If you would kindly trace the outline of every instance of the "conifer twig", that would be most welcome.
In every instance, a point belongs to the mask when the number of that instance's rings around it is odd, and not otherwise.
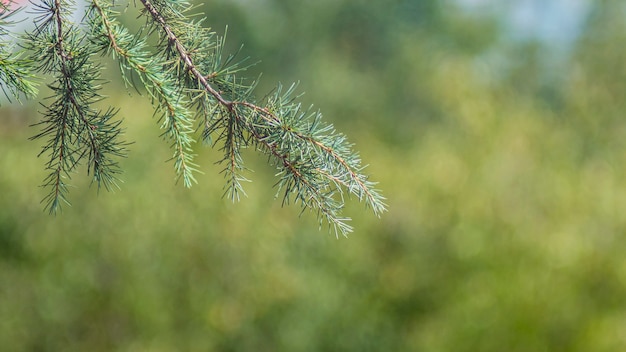
[[[338,216],[342,206],[333,199],[332,195],[338,192],[343,193],[342,186],[365,201],[373,210],[378,215],[386,209],[383,198],[359,172],[361,168],[357,157],[348,158],[319,138],[315,138],[313,133],[307,134],[298,131],[298,127],[266,108],[252,102],[226,98],[208,82],[207,78],[217,77],[215,73],[201,72],[195,63],[191,53],[169,24],[157,5],[158,1],[140,0],[147,12],[164,33],[169,46],[174,48],[180,59],[184,64],[185,70],[229,115],[227,131],[228,135],[227,141],[233,142],[233,124],[237,124],[251,136],[253,144],[266,152],[274,159],[282,177],[278,187],[285,187],[284,201],[288,202],[292,192],[303,206],[317,209],[335,230],[344,234],[351,231],[351,227],[344,222],[348,219]],[[287,115],[300,115],[299,105],[291,105],[286,109]],[[236,168],[236,161],[232,152],[235,147],[229,146],[231,169]],[[333,140],[343,140],[343,136],[331,134]],[[295,157],[289,150],[300,150],[300,155]],[[351,153],[345,144],[337,143],[340,147]],[[161,7],[176,5],[161,1]],[[171,8],[171,13],[175,16],[181,12]],[[240,108],[247,109],[247,115]],[[320,115],[316,114],[315,119],[319,120]],[[330,188],[331,183],[338,187]],[[278,110],[285,106],[277,106]]]
[[[187,188],[196,182],[193,147],[197,125],[202,142],[218,147],[223,154],[218,162],[227,181],[224,195],[235,201],[245,192],[242,184],[247,181],[242,150],[251,147],[268,157],[268,162],[277,169],[276,197],[281,197],[283,205],[294,202],[317,213],[320,224],[326,223],[339,235],[352,231],[348,218],[341,216],[346,196],[354,195],[379,215],[386,210],[385,199],[362,172],[361,160],[343,134],[336,132],[333,126],[322,122],[322,113],[302,108],[295,94],[295,83],[285,90],[281,85],[259,100],[253,95],[257,82],[239,78],[249,65],[236,58],[236,54],[223,55],[225,35],[220,37],[187,13],[192,6],[185,0],[139,0],[140,13],[147,21],[136,34],[121,25],[114,0],[84,0],[89,6],[80,26],[70,21],[74,13],[75,0],[41,0],[32,3],[36,14],[35,29],[24,38],[24,46],[30,53],[28,60],[0,45],[0,86],[6,94],[18,99],[20,94],[31,96],[36,91],[30,80],[34,72],[53,76],[49,87],[53,94],[45,100],[42,120],[35,124],[42,129],[32,139],[46,139],[40,155],[47,153],[46,169],[49,173],[42,185],[49,191],[43,202],[52,214],[67,200],[68,180],[81,163],[86,162],[88,175],[93,172],[93,181],[108,190],[117,185],[117,174],[121,171],[116,160],[125,155],[125,142],[121,141],[120,121],[112,121],[117,111],[111,108],[99,111],[94,105],[102,100],[100,80],[101,65],[96,60],[97,54],[108,55],[117,61],[123,82],[139,92],[143,87],[151,99],[165,138],[170,141],[176,176]],[[0,44],[7,33],[4,27],[9,16],[0,10]],[[157,45],[149,45],[156,35]]]
[[[100,86],[96,83],[99,79],[99,72],[89,60],[93,52],[91,46],[85,44],[84,37],[79,35],[64,14],[73,3],[61,0],[45,0],[35,8],[41,15],[36,23],[37,26],[29,41],[36,62],[40,62],[37,71],[57,74],[54,84],[48,85],[55,94],[56,100],[51,104],[47,105],[43,120],[38,123],[43,130],[30,139],[49,138],[40,155],[47,151],[51,154],[46,166],[50,173],[44,180],[43,186],[51,190],[44,200],[47,209],[54,214],[64,202],[69,204],[66,197],[67,187],[65,181],[86,156],[88,173],[93,172],[93,181],[109,190],[113,187],[117,187],[117,175],[120,171],[118,164],[112,157],[124,157],[126,143],[118,140],[121,133],[120,121],[110,122],[116,111],[110,108],[104,112],[93,109],[93,104],[103,98],[98,92]]]
[[[193,161],[193,154],[191,150],[193,129],[189,111],[186,107],[185,98],[177,91],[174,79],[162,71],[162,67],[151,58],[145,42],[136,40],[118,23],[109,18],[111,10],[110,5],[103,4],[98,0],[91,0],[91,10],[88,14],[95,38],[92,38],[100,47],[103,52],[111,48],[120,62],[121,73],[126,77],[126,69],[135,71],[162,113],[162,128],[166,130],[163,135],[172,140],[174,152],[173,157],[178,177],[182,177],[184,186],[190,187],[195,180],[193,173],[197,171],[196,165]],[[124,81],[130,83],[129,78]]]

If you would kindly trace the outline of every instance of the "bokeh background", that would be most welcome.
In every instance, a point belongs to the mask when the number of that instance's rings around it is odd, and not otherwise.
[[[4,104],[0,110],[0,347],[2,351],[626,351],[626,5],[623,1],[369,0],[297,0],[232,1],[220,0],[202,6],[210,25],[222,34],[227,24],[230,49],[245,44],[241,55],[261,61],[249,71],[252,78],[262,72],[259,96],[278,82],[300,81],[305,106],[313,102],[338,129],[347,133],[388,199],[389,211],[379,220],[354,199],[345,208],[357,230],[347,238],[337,238],[317,226],[314,214],[280,206],[274,198],[273,171],[254,152],[247,155],[248,165],[255,170],[246,189],[249,197],[234,205],[221,198],[224,182],[214,164],[220,152],[198,146],[198,160],[205,174],[191,190],[176,184],[167,143],[162,140],[148,99],[113,82],[105,88],[112,104],[120,107],[132,153],[122,163],[125,170],[122,191],[98,194],[83,170],[75,176],[70,196],[73,205],[55,218],[42,211],[44,160],[37,157],[42,142],[28,140],[37,130],[28,126],[38,120],[36,102],[22,106]],[[108,65],[107,76],[116,77],[115,65]]]

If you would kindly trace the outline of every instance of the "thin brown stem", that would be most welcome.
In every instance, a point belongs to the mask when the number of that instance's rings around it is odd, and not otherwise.
[[[191,73],[210,94],[230,111],[233,111],[232,102],[227,100],[216,90],[211,86],[206,77],[208,76],[201,74],[194,64],[192,59],[187,50],[180,41],[160,13],[149,0],[140,0],[152,17],[163,29],[167,36],[168,41],[173,44],[186,67]]]

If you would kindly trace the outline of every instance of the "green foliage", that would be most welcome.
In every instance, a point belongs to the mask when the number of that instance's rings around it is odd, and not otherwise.
[[[239,76],[248,66],[231,55],[224,55],[224,39],[203,25],[203,19],[189,14],[192,8],[189,2],[168,0],[140,1],[140,13],[146,24],[135,34],[119,23],[114,1],[88,0],[88,10],[83,25],[71,22],[75,4],[67,0],[46,0],[36,4],[36,28],[24,39],[36,72],[55,77],[48,87],[53,91],[39,124],[42,131],[32,138],[46,140],[41,154],[47,154],[49,160],[46,167],[49,172],[42,185],[50,192],[44,199],[48,210],[54,214],[67,201],[68,181],[79,165],[86,163],[94,182],[108,190],[118,186],[119,158],[126,156],[127,143],[121,140],[121,122],[115,119],[117,109],[111,108],[99,109],[96,104],[102,100],[100,70],[102,66],[97,54],[109,55],[118,62],[124,83],[139,90],[145,88],[151,98],[165,138],[171,143],[175,172],[187,188],[196,182],[194,174],[198,171],[193,148],[197,130],[203,143],[216,146],[224,153],[219,163],[226,179],[225,196],[235,201],[244,193],[242,182],[248,181],[241,149],[252,148],[267,156],[270,164],[276,168],[277,192],[284,204],[295,203],[317,212],[321,227],[323,220],[338,234],[346,234],[353,229],[341,213],[346,195],[354,195],[379,215],[387,209],[383,197],[364,173],[360,158],[344,135],[336,132],[332,125],[324,123],[320,112],[301,106],[293,84],[286,90],[280,85],[259,100],[253,94],[256,82]],[[27,73],[26,66],[18,66],[15,55],[2,62],[10,91],[32,93],[23,77]],[[153,38],[157,45],[148,45]]]

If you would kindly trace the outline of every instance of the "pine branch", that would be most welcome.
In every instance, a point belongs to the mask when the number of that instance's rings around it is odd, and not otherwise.
[[[67,185],[65,181],[83,160],[87,157],[88,173],[93,173],[93,181],[109,190],[117,186],[117,174],[121,171],[113,157],[121,157],[125,155],[125,143],[118,139],[121,133],[120,122],[111,121],[116,111],[110,108],[103,112],[93,109],[92,105],[101,100],[102,96],[98,92],[101,86],[96,83],[99,79],[99,70],[89,61],[94,52],[92,47],[88,45],[78,30],[68,19],[73,3],[60,0],[46,0],[37,5],[37,12],[40,14],[34,34],[31,34],[29,42],[36,62],[40,63],[37,70],[43,73],[56,73],[56,81],[48,86],[54,93],[55,101],[45,107],[44,119],[36,125],[42,126],[42,131],[31,139],[48,138],[40,155],[48,151],[50,155],[46,168],[51,172],[44,180],[43,186],[50,190],[44,201],[48,210],[53,214],[60,208],[62,203],[67,203]]]
[[[110,52],[119,60],[121,72],[127,84],[131,84],[128,71],[132,71],[137,74],[153,99],[153,103],[162,114],[161,119],[161,128],[166,131],[162,134],[172,142],[173,158],[176,172],[178,177],[182,177],[184,186],[190,187],[192,182],[196,182],[193,173],[197,171],[197,166],[193,161],[192,144],[195,139],[191,136],[194,131],[191,113],[187,108],[184,93],[177,89],[175,78],[171,75],[163,72],[161,64],[153,58],[148,49],[145,40],[139,40],[113,19],[114,13],[110,5],[97,0],[93,0],[88,15],[92,36],[91,40],[98,46],[101,52]]]
[[[242,149],[253,148],[265,155],[277,171],[276,198],[281,197],[283,205],[296,203],[317,213],[321,225],[327,223],[337,235],[352,231],[348,218],[341,215],[346,197],[354,196],[365,203],[378,216],[386,210],[385,199],[364,173],[360,158],[344,135],[335,131],[332,125],[324,123],[320,112],[302,108],[293,85],[286,89],[279,85],[273,92],[258,100],[254,96],[256,82],[239,77],[250,65],[244,60],[237,59],[237,54],[224,55],[225,36],[221,37],[203,25],[203,20],[189,15],[190,4],[183,0],[141,0],[141,14],[147,22],[137,33],[132,33],[119,22],[114,1],[87,0],[88,9],[81,25],[75,25],[70,19],[74,12],[73,0],[43,0],[32,4],[36,10],[35,30],[25,38],[25,46],[31,53],[28,61],[0,45],[0,86],[7,94],[17,98],[19,94],[33,95],[35,91],[30,79],[33,71],[55,77],[49,85],[53,95],[45,100],[43,118],[37,125],[42,129],[32,139],[46,139],[40,155],[48,154],[46,168],[49,172],[42,185],[49,191],[43,202],[52,214],[67,202],[68,181],[79,166],[85,162],[94,182],[108,190],[117,186],[118,158],[126,155],[125,142],[121,141],[120,121],[114,121],[116,109],[97,110],[94,105],[104,98],[100,93],[100,66],[96,64],[96,55],[108,55],[117,61],[123,82],[139,91],[144,88],[151,99],[164,136],[172,145],[172,157],[177,177],[188,188],[196,181],[193,147],[197,130],[201,130],[199,138],[205,143],[218,147],[223,154],[218,162],[226,179],[225,196],[235,201],[245,194],[243,183],[247,181]],[[5,14],[0,11],[0,24],[8,23]],[[156,47],[147,43],[156,36]],[[0,37],[8,34],[0,25]]]
[[[208,80],[217,78],[217,74],[201,72],[194,60],[193,51],[188,49],[184,42],[184,35],[177,34],[169,22],[179,23],[184,17],[181,2],[158,0],[140,0],[147,13],[160,28],[169,48],[173,48],[183,65],[188,82],[195,82],[220,105],[219,110],[227,115],[225,130],[226,149],[227,172],[233,175],[241,162],[232,151],[240,148],[237,143],[244,145],[251,143],[274,160],[280,179],[277,185],[279,190],[284,189],[283,202],[288,204],[292,196],[305,208],[312,208],[320,213],[334,229],[336,233],[345,234],[353,229],[345,222],[350,219],[339,216],[343,203],[343,187],[370,206],[377,215],[386,209],[385,200],[361,172],[360,159],[351,150],[343,135],[335,133],[331,125],[325,126],[320,123],[321,116],[318,112],[312,116],[300,110],[300,105],[294,103],[291,97],[292,88],[283,96],[278,88],[274,97],[268,98],[264,107],[255,104],[248,89],[241,90],[239,85],[233,78],[222,83],[230,84],[231,99],[227,99],[220,90],[214,88]],[[240,189],[236,176],[232,176],[232,189]],[[216,122],[210,130],[220,129]],[[337,193],[342,202],[334,198]],[[244,133],[251,137],[246,138]]]

